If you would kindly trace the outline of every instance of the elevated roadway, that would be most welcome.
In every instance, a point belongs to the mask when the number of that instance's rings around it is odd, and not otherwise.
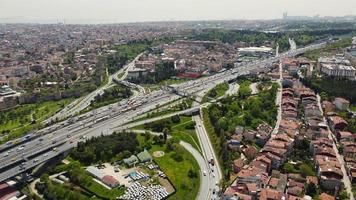
[[[102,134],[111,134],[114,127],[119,127],[129,123],[133,118],[141,115],[160,106],[175,101],[181,97],[168,91],[159,90],[148,94],[142,94],[119,103],[99,108],[92,111],[50,126],[38,131],[36,138],[27,140],[20,145],[13,145],[5,150],[0,150],[0,182],[30,169],[37,165],[46,161],[74,147],[76,143],[82,138],[96,137]],[[231,69],[208,77],[171,86],[176,90],[183,91],[190,95],[196,94],[220,83],[235,79],[238,76],[247,74],[251,71],[262,69],[274,62],[282,58],[293,56],[304,52],[308,50],[319,48],[326,44],[322,43],[291,51],[272,58]],[[59,141],[64,144],[57,146],[55,150],[51,150]]]

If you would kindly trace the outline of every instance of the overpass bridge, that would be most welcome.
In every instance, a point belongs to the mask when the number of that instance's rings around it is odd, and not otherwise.
[[[151,93],[135,97],[125,102],[100,108],[77,117],[71,122],[72,118],[62,122],[58,123],[39,131],[41,137],[31,138],[23,142],[24,149],[18,152],[17,146],[11,146],[8,152],[0,149],[0,181],[3,181],[14,176],[25,172],[42,163],[46,162],[51,159],[72,148],[85,136],[89,138],[99,136],[102,134],[111,134],[116,127],[130,128],[128,124],[136,117],[144,114],[160,105],[166,104],[174,101],[180,98],[180,96],[163,90],[159,90]],[[278,61],[280,59],[297,55],[306,51],[322,47],[326,44],[318,44],[284,53],[277,57],[273,57],[263,61],[260,61],[236,68],[231,69],[208,77],[171,86],[178,91],[184,91],[187,96],[191,96],[205,89],[214,87],[218,84],[232,80],[239,76],[247,74],[252,70],[263,68],[268,64]],[[56,150],[51,150],[53,147],[53,141],[63,141],[64,143],[56,148]],[[187,111],[181,111],[180,114],[198,112],[198,109],[193,107]],[[21,155],[30,158],[24,160]],[[39,143],[40,139],[47,142]],[[11,168],[4,168],[4,166],[11,166]],[[33,158],[27,155],[35,155]]]

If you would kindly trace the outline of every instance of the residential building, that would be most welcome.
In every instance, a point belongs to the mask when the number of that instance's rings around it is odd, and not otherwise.
[[[343,130],[348,124],[342,117],[338,116],[331,116],[327,118],[330,128],[334,133],[337,130]]]
[[[337,98],[335,98],[333,102],[333,103],[336,107],[339,110],[344,111],[349,109],[350,102],[347,100],[343,98],[339,97]]]
[[[86,171],[95,178],[96,178],[100,180],[105,176],[105,174],[97,168],[93,166],[90,166],[86,168]]]
[[[145,149],[145,150],[137,154],[137,156],[140,162],[144,163],[145,162],[150,162],[152,161],[152,157],[149,152]]]
[[[124,159],[123,158],[123,162],[128,166],[131,167],[136,165],[139,161],[137,157],[138,156],[132,155],[128,158]]]
[[[355,77],[355,69],[352,65],[351,67],[351,62],[347,59],[345,57],[341,56],[342,57],[320,57],[318,60],[318,65],[320,69],[321,72],[329,76],[345,77],[348,78],[354,79]]]

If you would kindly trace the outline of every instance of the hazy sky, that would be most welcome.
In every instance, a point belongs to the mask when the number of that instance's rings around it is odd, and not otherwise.
[[[90,22],[95,23],[104,22],[108,23],[119,22],[154,21],[181,20],[199,20],[203,19],[207,20],[218,19],[264,19],[281,18],[283,12],[287,11],[289,15],[307,15],[312,16],[317,14],[324,16],[356,15],[356,0],[0,0],[0,22],[8,20],[16,21],[52,21],[65,19],[67,23],[86,23]]]

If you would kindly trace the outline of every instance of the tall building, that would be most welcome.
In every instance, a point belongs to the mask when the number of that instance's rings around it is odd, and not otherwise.
[[[288,14],[289,13],[285,12],[283,14],[283,19],[286,20],[288,16]]]

